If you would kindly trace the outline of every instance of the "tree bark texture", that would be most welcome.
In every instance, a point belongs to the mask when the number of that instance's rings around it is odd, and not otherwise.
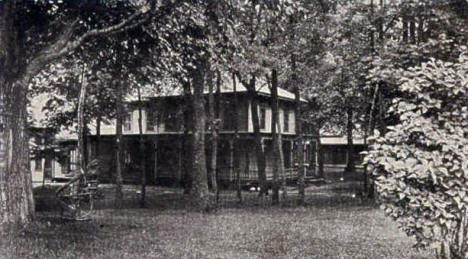
[[[182,147],[183,169],[183,175],[181,180],[181,184],[184,189],[184,194],[188,194],[191,192],[192,184],[192,162],[193,154],[192,143],[193,123],[191,123],[191,117],[194,115],[189,113],[192,109],[192,95],[189,82],[183,82],[184,113],[184,131]]]
[[[84,116],[84,108],[86,99],[87,87],[87,83],[85,80],[84,71],[85,69],[83,64],[81,76],[80,89],[80,93],[78,103],[77,115],[78,133],[78,157],[79,167],[80,173],[84,173],[86,168],[86,153],[85,140],[86,136],[84,128],[85,127]]]
[[[221,115],[221,103],[222,99],[221,90],[221,86],[222,82],[221,73],[218,68],[216,72],[216,87],[215,106],[215,115],[217,119],[218,117],[218,129],[217,127],[218,132],[217,133],[219,139],[219,128],[222,127],[221,120],[220,121]],[[220,190],[219,186],[217,186],[216,195],[216,202],[219,202]],[[219,173],[215,176],[218,178]],[[219,142],[218,140],[217,144],[217,148],[218,146]]]
[[[32,177],[29,167],[29,141],[27,125],[27,89],[32,78],[36,75],[49,63],[72,52],[88,39],[94,36],[113,33],[133,27],[138,23],[130,24],[138,19],[143,13],[140,9],[118,24],[101,29],[90,30],[72,40],[73,33],[76,28],[74,24],[64,27],[63,31],[58,33],[54,39],[29,57],[25,55],[24,42],[24,30],[18,21],[22,19],[19,5],[24,4],[20,1],[0,1],[0,79],[2,120],[0,165],[1,169],[0,188],[0,219],[1,225],[23,226],[30,222],[34,214],[34,202],[32,194]]]
[[[0,150],[0,222],[2,226],[21,227],[32,220],[34,213],[34,202],[32,194],[32,178],[29,166],[29,139],[27,125],[27,87],[33,74],[23,72],[25,62],[22,52],[23,42],[20,34],[21,30],[16,23],[17,19],[16,1],[3,1],[0,6],[0,82],[1,98],[0,102],[1,116],[1,126],[0,133],[1,137]]]
[[[296,146],[297,146],[296,150],[296,154],[298,165],[297,170],[298,178],[297,182],[298,188],[298,204],[303,206],[305,199],[305,174],[306,172],[304,154],[304,139],[302,131],[301,110],[301,98],[300,91],[295,72],[296,66],[295,58],[294,54],[291,58],[293,73],[292,77],[294,85],[293,87],[295,96],[295,128],[297,139]]]
[[[213,72],[208,70],[207,73],[207,81],[209,90],[208,103],[208,119],[210,135],[209,143],[210,147],[207,149],[210,153],[210,161],[208,162],[209,166],[207,173],[208,173],[208,183],[210,188],[213,193],[217,193],[217,173],[218,167],[217,169],[218,137],[218,128],[219,126],[218,119],[215,113],[214,87],[213,82]]]
[[[190,74],[193,81],[193,85],[194,91],[192,103],[193,107],[193,116],[194,120],[193,135],[192,142],[193,140],[193,148],[192,159],[193,163],[192,176],[193,180],[191,193],[194,200],[195,206],[199,209],[205,211],[211,208],[207,179],[205,143],[205,136],[206,118],[204,102],[205,103],[203,94],[204,88],[204,77],[206,61],[202,60],[197,64],[197,68]]]
[[[120,80],[117,83],[117,88],[116,121],[116,129],[115,150],[116,148],[115,157],[116,166],[115,179],[116,188],[115,197],[116,205],[118,208],[121,204],[123,197],[122,187],[123,181],[122,175],[123,171],[123,140],[122,131],[124,111],[123,102],[123,91],[122,86]]]
[[[144,208],[146,204],[146,163],[145,142],[143,132],[143,127],[142,123],[143,119],[142,117],[143,103],[141,98],[141,94],[140,87],[137,88],[139,106],[138,107],[138,112],[139,116],[138,120],[139,134],[139,146],[140,160],[141,178],[140,176],[141,184],[141,188],[140,207]]]
[[[233,85],[234,97],[234,109],[236,112],[234,112],[234,163],[234,167],[236,178],[236,186],[237,196],[239,203],[242,203],[241,180],[240,177],[240,159],[239,154],[239,134],[238,130],[239,124],[239,117],[237,111],[238,111],[238,101],[237,84],[236,79],[234,73],[232,76]],[[220,77],[220,75],[217,76]]]
[[[272,69],[271,95],[272,119],[271,125],[272,129],[273,143],[272,142],[273,148],[273,193],[272,200],[273,204],[279,204],[279,191],[282,184],[280,182],[280,177],[284,177],[284,160],[282,147],[281,128],[279,121],[279,114],[278,91],[278,86],[277,73],[276,69]]]
[[[252,120],[254,135],[254,142],[256,153],[257,163],[258,177],[260,188],[259,196],[268,195],[268,188],[266,180],[265,168],[266,166],[265,156],[262,145],[263,147],[262,139],[260,131],[260,126],[258,110],[258,104],[257,93],[255,88],[256,80],[255,76],[253,76],[247,86],[249,96],[249,100],[251,105]]]

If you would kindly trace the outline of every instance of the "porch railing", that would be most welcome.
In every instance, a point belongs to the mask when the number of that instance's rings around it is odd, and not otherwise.
[[[239,175],[241,182],[256,181],[258,180],[258,169],[251,169],[247,170],[243,169],[239,169],[240,171]],[[219,170],[218,179],[224,181],[236,181],[236,171],[231,168],[220,168]],[[292,168],[284,168],[284,173],[279,175],[279,180],[293,180],[297,179],[297,171]],[[266,177],[267,181],[273,181],[273,173],[272,168],[265,168]]]

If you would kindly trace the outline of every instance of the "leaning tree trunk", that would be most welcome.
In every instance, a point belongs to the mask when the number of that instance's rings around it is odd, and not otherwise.
[[[204,79],[205,65],[202,61],[197,65],[197,69],[192,72],[192,76],[194,92],[192,101],[193,109],[193,116],[194,122],[192,144],[193,149],[192,158],[193,163],[192,176],[193,180],[191,193],[196,207],[201,210],[209,210],[211,206],[210,202],[210,198],[207,181],[206,159],[205,148],[205,135],[206,117],[204,104],[205,102],[203,94],[204,88]]]
[[[85,69],[83,64],[81,76],[80,89],[80,93],[78,103],[77,113],[78,139],[78,166],[81,174],[85,172],[86,164],[86,153],[85,140],[86,136],[85,135],[84,108],[86,98],[87,88],[87,82],[85,82]]]
[[[207,81],[209,90],[208,105],[208,114],[210,137],[209,142],[210,162],[209,160],[208,179],[209,187],[211,187],[211,191],[216,194],[218,192],[217,181],[217,155],[218,149],[217,151],[218,141],[218,119],[215,114],[215,109],[213,78],[213,71],[207,71]]]
[[[0,138],[1,136],[0,149],[0,223],[2,227],[6,226],[19,227],[23,226],[32,220],[34,213],[34,202],[32,194],[32,178],[29,166],[29,140],[27,126],[27,87],[34,71],[27,70],[31,67],[24,68],[26,72],[20,73],[23,67],[22,46],[16,22],[16,1],[2,1],[0,11],[0,84],[1,98],[0,103],[1,113]]]
[[[254,134],[254,144],[256,152],[257,163],[258,175],[259,184],[261,188],[259,194],[260,196],[264,195],[268,195],[268,189],[265,170],[266,165],[265,156],[263,149],[262,139],[260,131],[260,127],[258,109],[258,102],[257,95],[255,87],[256,83],[256,79],[253,75],[247,87],[249,96],[249,100],[251,104],[252,121]]]

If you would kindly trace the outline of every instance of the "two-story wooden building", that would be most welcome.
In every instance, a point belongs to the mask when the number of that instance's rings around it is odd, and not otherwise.
[[[182,178],[185,152],[183,142],[184,126],[184,97],[178,93],[161,96],[144,96],[143,125],[143,131],[145,138],[146,175],[149,183],[157,183],[169,181],[176,182]],[[224,85],[218,97],[220,102],[218,114],[220,119],[217,162],[218,166],[218,181],[230,182],[235,180],[234,166],[234,133],[235,125],[234,114],[238,115],[238,141],[240,147],[239,166],[242,181],[256,179],[258,174],[255,149],[253,145],[254,133],[251,110],[251,106],[246,88],[240,85],[235,93],[232,87]],[[143,156],[139,151],[138,103],[130,101],[127,105],[127,113],[123,124],[124,156],[124,181],[134,181],[138,179],[141,171],[138,167]],[[284,158],[284,166],[290,177],[294,166],[293,158],[294,150],[294,141],[296,137],[295,116],[295,98],[294,94],[283,89],[278,89],[279,103],[279,120],[281,125],[282,143]],[[270,104],[271,96],[267,86],[257,88],[259,122],[263,149],[265,153],[267,178],[272,179],[272,133],[271,128],[272,112]],[[112,178],[115,170],[115,143],[116,125],[115,121],[101,126],[99,141],[99,156],[104,165],[109,165],[103,171],[104,178]],[[91,150],[96,150],[97,137],[95,133],[90,136]],[[308,160],[315,161],[313,152],[305,152],[309,156]],[[315,142],[308,141],[309,150],[314,148]],[[235,96],[237,96],[237,108],[234,104]]]

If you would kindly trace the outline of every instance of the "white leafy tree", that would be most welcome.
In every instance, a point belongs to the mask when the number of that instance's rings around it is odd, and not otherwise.
[[[468,258],[468,80],[468,59],[466,47],[459,47],[462,53],[457,62],[445,62],[432,58],[418,66],[399,71],[399,89],[404,92],[404,96],[395,100],[391,109],[399,115],[400,123],[393,127],[388,127],[389,132],[373,139],[373,144],[365,160],[372,170],[378,192],[386,213],[398,222],[408,235],[415,236],[419,247],[436,247],[439,258]]]

